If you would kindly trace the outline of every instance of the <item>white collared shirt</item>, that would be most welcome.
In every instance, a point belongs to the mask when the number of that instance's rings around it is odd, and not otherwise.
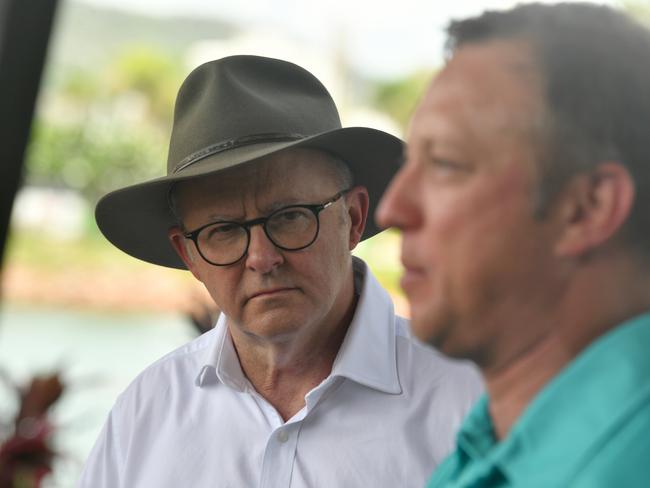
[[[452,361],[410,337],[406,320],[396,316],[389,296],[367,269],[356,312],[329,376],[305,396],[305,406],[285,423],[271,404],[256,392],[242,371],[223,314],[214,329],[157,361],[138,376],[117,401],[84,468],[79,485],[84,488],[200,488],[206,487],[240,488],[320,487],[329,488],[365,486],[380,487],[421,487],[439,462],[451,451],[462,417],[480,394],[482,387],[477,371],[467,364]]]

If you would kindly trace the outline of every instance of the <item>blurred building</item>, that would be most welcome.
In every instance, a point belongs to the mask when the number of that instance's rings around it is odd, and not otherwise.
[[[49,237],[62,240],[74,240],[80,238],[84,231],[84,225],[90,215],[89,204],[79,193],[71,189],[25,186],[18,191],[12,213],[12,225],[21,230],[40,233],[42,237]]]

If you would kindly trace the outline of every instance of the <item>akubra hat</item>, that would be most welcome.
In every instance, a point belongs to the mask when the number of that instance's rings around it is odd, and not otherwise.
[[[95,215],[99,227],[108,240],[121,250],[139,259],[164,266],[183,269],[185,266],[170,244],[167,235],[168,229],[177,223],[169,204],[169,191],[174,183],[215,173],[290,148],[310,148],[322,150],[337,156],[350,166],[355,184],[365,185],[369,191],[371,216],[380,197],[397,168],[402,152],[402,140],[381,131],[362,127],[342,128],[336,107],[326,88],[310,73],[297,65],[277,59],[243,55],[229,57],[205,63],[191,72],[180,88],[176,102],[166,176],[114,191],[104,196],[97,204]],[[370,218],[362,238],[368,238],[380,231]]]

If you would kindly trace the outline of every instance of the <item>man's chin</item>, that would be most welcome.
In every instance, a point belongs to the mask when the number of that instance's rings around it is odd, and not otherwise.
[[[436,334],[435,332],[436,326],[435,322],[432,318],[431,314],[425,313],[428,311],[420,309],[416,304],[410,302],[410,316],[411,329],[414,335],[422,342],[431,343],[431,342]]]
[[[412,306],[411,311],[411,328],[413,333],[419,340],[432,346],[444,354],[454,357],[458,357],[452,344],[453,321],[448,318],[443,318],[438,315],[430,312],[432,311],[419,310],[417,306]]]
[[[259,314],[251,318],[244,321],[240,328],[248,335],[257,337],[261,340],[275,342],[285,342],[291,339],[300,329],[300,321],[293,317],[289,317],[285,314],[277,313],[273,313],[273,311],[268,311],[265,313]]]

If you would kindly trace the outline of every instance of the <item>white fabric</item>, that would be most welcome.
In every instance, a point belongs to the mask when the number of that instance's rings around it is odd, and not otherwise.
[[[242,372],[223,315],[214,329],[156,362],[141,373],[118,399],[85,466],[79,485],[85,488],[274,487],[422,487],[432,471],[453,447],[455,435],[463,416],[481,392],[480,378],[473,367],[449,360],[409,336],[407,321],[394,315],[392,301],[368,270],[356,312],[329,377],[305,396],[306,406],[287,422],[253,388]]]

